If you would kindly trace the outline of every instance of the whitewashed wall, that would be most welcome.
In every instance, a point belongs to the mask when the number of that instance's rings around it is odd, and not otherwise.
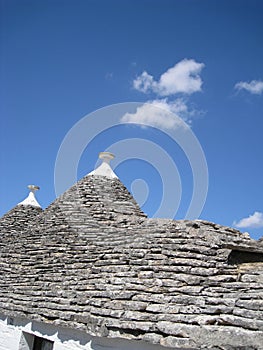
[[[115,339],[92,337],[85,333],[64,328],[56,327],[51,325],[23,319],[6,317],[5,315],[0,314],[0,350],[30,350],[30,335],[28,341],[23,341],[23,332],[38,336],[50,340],[54,342],[53,350],[160,350],[165,348],[159,346],[151,345],[143,342]]]

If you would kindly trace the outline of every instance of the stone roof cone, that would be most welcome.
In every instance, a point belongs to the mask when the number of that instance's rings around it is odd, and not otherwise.
[[[20,233],[18,232],[23,232],[31,226],[35,218],[38,214],[42,212],[42,209],[40,205],[36,200],[34,192],[40,188],[34,185],[28,185],[29,190],[30,190],[29,194],[23,201],[19,203],[13,208],[3,216],[0,219],[0,233],[3,234],[4,232],[9,233],[11,228],[15,232]]]
[[[80,180],[52,203],[43,213],[39,219],[39,230],[47,232],[52,231],[55,227],[57,232],[77,232],[83,234],[91,234],[91,228],[93,228],[92,234],[97,235],[96,229],[101,232],[103,227],[127,227],[144,220],[147,216],[142,211],[130,193],[110,167],[110,160],[114,158],[114,155],[108,152],[101,152],[99,156],[103,163],[100,166]]]

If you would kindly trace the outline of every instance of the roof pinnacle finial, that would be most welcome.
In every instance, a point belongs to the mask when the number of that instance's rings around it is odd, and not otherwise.
[[[111,160],[115,158],[115,155],[113,153],[107,152],[100,152],[99,154],[99,158],[109,164]]]
[[[36,193],[34,192],[40,189],[40,187],[39,186],[33,185],[29,185],[27,186],[30,191],[34,193]]]
[[[113,154],[109,152],[101,152],[99,153],[99,157],[102,161],[102,164],[97,168],[88,174],[89,175],[94,175],[105,176],[111,178],[118,178],[116,174],[113,171],[110,165],[110,161],[115,158],[114,154]]]
[[[30,192],[27,198],[18,204],[19,205],[30,205],[36,207],[41,207],[40,205],[37,201],[35,197],[35,191],[36,191],[40,189],[40,187],[35,185],[29,185],[27,186],[30,191]]]

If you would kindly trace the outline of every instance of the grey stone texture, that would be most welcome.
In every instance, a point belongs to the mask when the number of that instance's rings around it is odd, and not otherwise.
[[[1,242],[4,242],[3,235],[5,234],[10,235],[14,234],[15,235],[19,234],[30,228],[33,222],[35,217],[37,216],[43,211],[42,208],[28,205],[17,205],[3,216],[0,219],[0,226]]]
[[[101,176],[86,176],[52,203],[47,209],[31,216],[25,212],[25,208],[16,208],[0,220],[0,311],[10,317],[21,317],[80,330],[96,336],[142,340],[174,349],[263,349],[263,242],[254,240],[234,229],[203,221],[178,221],[166,219],[149,219],[140,209],[128,191],[118,179],[111,179]],[[23,222],[22,217],[28,218],[29,223]]]

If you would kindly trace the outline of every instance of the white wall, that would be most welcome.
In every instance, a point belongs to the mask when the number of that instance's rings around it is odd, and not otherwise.
[[[7,326],[7,319],[4,315],[0,315],[0,350],[19,349],[20,331],[14,327],[10,326]]]
[[[156,346],[143,342],[115,339],[92,337],[84,332],[77,331],[60,327],[56,327],[52,325],[18,318],[10,318],[0,314],[0,350],[31,350],[32,340],[30,334],[45,338],[54,342],[53,350],[160,350],[165,348],[160,346]],[[22,332],[26,333],[24,337]]]

